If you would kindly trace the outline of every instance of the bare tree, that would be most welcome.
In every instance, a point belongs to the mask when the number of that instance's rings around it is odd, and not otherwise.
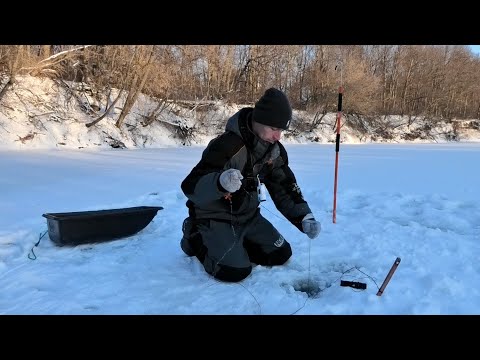
[[[115,125],[119,128],[121,128],[125,118],[129,113],[134,104],[144,87],[146,82],[149,77],[151,69],[151,64],[154,52],[154,46],[146,47],[142,46],[135,49],[134,56],[136,59],[133,69],[134,73],[133,79],[128,88],[127,87],[128,94],[121,112]]]
[[[16,75],[20,72],[21,67],[25,64],[31,63],[32,59],[30,55],[30,50],[28,45],[8,46],[2,46],[2,70],[3,74],[7,79],[4,85],[0,91],[0,100],[1,100],[9,88],[14,84]]]

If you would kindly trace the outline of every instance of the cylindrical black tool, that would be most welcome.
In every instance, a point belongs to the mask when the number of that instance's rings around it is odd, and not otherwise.
[[[348,281],[341,280],[340,286],[349,287],[351,287],[357,289],[361,289],[363,290],[367,288],[367,285],[364,283]]]

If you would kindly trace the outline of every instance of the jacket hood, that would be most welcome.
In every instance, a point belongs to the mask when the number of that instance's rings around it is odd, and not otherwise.
[[[225,130],[233,132],[246,140],[245,138],[245,134],[242,134],[242,132],[240,128],[240,121],[242,121],[242,124],[247,124],[247,120],[250,115],[253,111],[253,108],[243,108],[237,112],[228,119],[226,125]]]

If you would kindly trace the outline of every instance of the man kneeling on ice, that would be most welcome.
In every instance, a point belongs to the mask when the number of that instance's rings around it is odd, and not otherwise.
[[[282,265],[292,256],[291,246],[272,224],[261,215],[259,204],[266,199],[266,189],[278,210],[294,225],[311,239],[317,238],[322,226],[315,219],[296,181],[294,174],[289,166],[287,153],[280,141],[282,131],[288,129],[292,116],[292,108],[284,92],[270,87],[256,103],[254,108],[246,107],[240,110],[227,121],[225,132],[211,141],[203,152],[201,159],[182,182],[181,187],[188,200],[186,204],[190,215],[183,222],[181,248],[189,256],[196,256],[203,265],[207,273],[222,281],[235,282],[245,279],[252,271],[252,263],[269,266]]]

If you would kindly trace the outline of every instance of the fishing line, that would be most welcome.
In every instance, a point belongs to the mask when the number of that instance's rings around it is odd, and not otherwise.
[[[230,204],[231,225],[232,231],[234,237],[234,241],[230,248],[226,250],[220,259],[216,262],[214,266],[214,270],[212,273],[214,283],[220,284],[224,284],[224,282],[217,280],[215,277],[217,270],[219,264],[224,258],[235,246],[240,236],[237,236],[233,223],[233,207],[231,197],[231,193],[224,196],[226,200],[229,200]],[[310,287],[311,278],[310,274],[311,260],[311,241],[309,241],[308,262],[308,275],[307,286]],[[262,309],[260,304],[252,292],[246,287],[240,283],[236,283],[233,285],[239,285],[243,287],[252,297],[258,306],[261,315]],[[269,212],[283,221],[287,222],[286,220],[277,215],[267,208],[261,204],[259,205]],[[250,194],[245,188],[244,190],[249,196],[253,198],[252,194]],[[296,311],[298,311],[305,306],[306,301],[301,308]],[[211,284],[210,287],[215,284]],[[243,230],[246,231],[246,229]]]
[[[308,261],[307,282],[307,288],[312,288],[311,281],[311,242],[313,241],[309,241],[308,250]],[[277,215],[266,207],[260,203],[260,207],[261,207],[281,220],[285,222],[289,223],[287,220]],[[302,306],[293,313],[294,314],[304,307],[308,298],[307,296],[307,298]],[[253,197],[245,188],[244,190],[249,196],[253,198]]]
[[[336,283],[340,280],[347,274],[353,270],[356,270],[365,275],[365,276],[373,281],[377,287],[379,289],[378,285],[373,277],[360,270],[357,266],[354,266],[350,268],[342,272],[341,271],[341,275],[322,289],[321,290],[320,288],[318,293],[320,293],[329,288],[335,283]],[[303,305],[298,309],[294,312],[289,315],[293,315],[295,314],[303,308],[304,308],[307,302],[307,301],[311,298],[307,297]],[[364,290],[359,290],[351,289],[356,292],[362,291]]]
[[[241,237],[236,234],[233,222],[233,207],[231,198],[231,194],[225,195],[225,199],[229,200],[230,204],[231,225],[232,233],[234,237],[234,241],[232,245],[225,252],[220,259],[216,262],[214,266],[214,270],[212,273],[212,279],[215,283],[225,285],[225,283],[216,279],[215,276],[217,272],[217,268],[222,259],[236,246],[237,240]],[[233,285],[239,285],[245,289],[253,298],[259,308],[260,314],[262,313],[261,306],[256,298],[252,292],[246,288],[243,284],[239,283],[233,283]],[[213,283],[207,287],[214,285]],[[246,231],[246,227],[245,229],[242,231]]]
[[[215,263],[213,272],[209,282],[207,282],[206,287],[209,287],[216,284],[221,285],[226,285],[225,282],[219,280],[214,277],[216,273],[218,265],[223,258],[234,248],[241,234],[237,235],[233,223],[233,209],[231,200],[231,196],[226,196],[226,199],[230,201],[231,228],[235,239],[232,245],[229,249],[227,249],[220,259]],[[318,294],[329,288],[336,283],[353,270],[356,270],[361,273],[366,277],[372,280],[378,289],[379,289],[378,285],[374,278],[367,274],[356,266],[354,266],[340,273],[342,274],[332,282],[328,283],[325,287],[318,290]],[[308,250],[308,258],[307,287],[312,288],[311,267],[311,241],[309,241]],[[253,298],[259,309],[259,313],[262,314],[262,309],[261,305],[253,293],[244,285],[240,283],[231,283],[231,285],[238,285],[245,289],[250,295]],[[304,308],[310,298],[307,293],[307,297],[302,305],[298,309],[288,315],[294,315]],[[282,218],[260,203],[261,207],[270,213],[283,221],[288,222],[283,218]],[[250,197],[254,198],[248,191],[244,190]],[[363,291],[356,289],[351,289],[354,291]]]

